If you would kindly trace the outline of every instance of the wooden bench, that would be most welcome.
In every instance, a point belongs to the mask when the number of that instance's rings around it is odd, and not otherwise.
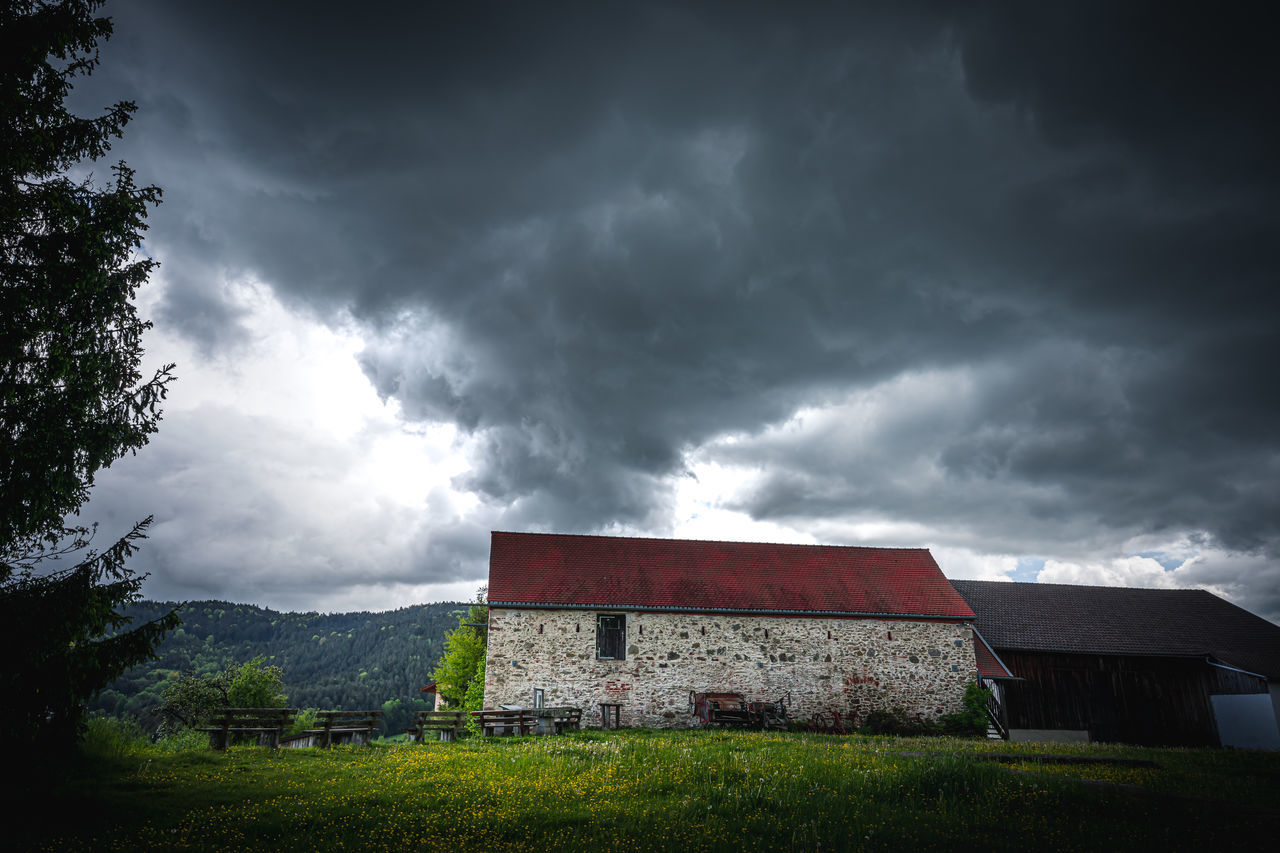
[[[209,734],[211,749],[225,750],[229,744],[231,735],[254,733],[259,735],[258,741],[260,745],[278,748],[281,736],[293,723],[298,713],[297,709],[279,708],[221,708],[214,711],[209,725],[198,729]]]
[[[457,739],[465,726],[465,711],[422,711],[416,713],[417,724],[407,730],[412,742],[423,743],[427,731],[438,732],[438,741],[451,741]]]
[[[318,741],[317,745],[326,748],[332,746],[336,737],[339,742],[356,740],[358,736],[363,736],[363,743],[370,743],[384,713],[381,709],[360,711],[317,711],[318,727],[307,732],[316,736]]]
[[[501,709],[499,710],[484,710],[471,712],[472,717],[477,721],[483,736],[520,735],[528,734],[536,724],[536,720],[529,709]]]
[[[537,734],[561,734],[567,731],[578,731],[581,726],[582,709],[575,707],[544,707],[525,712],[535,719],[535,730]]]

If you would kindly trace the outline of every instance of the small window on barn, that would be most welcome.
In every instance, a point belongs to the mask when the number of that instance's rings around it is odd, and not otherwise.
[[[539,688],[534,688],[533,693],[533,708],[543,708],[545,705],[545,697],[544,690]]]
[[[626,655],[625,620],[625,614],[600,614],[597,618],[597,659],[604,660],[625,660]]]

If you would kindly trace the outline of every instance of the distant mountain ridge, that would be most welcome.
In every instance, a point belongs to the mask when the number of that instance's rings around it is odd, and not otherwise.
[[[442,653],[445,634],[458,625],[457,617],[469,604],[450,602],[417,605],[385,612],[315,613],[281,612],[250,605],[215,600],[189,601],[178,608],[184,624],[166,637],[158,651],[160,659],[135,667],[103,691],[91,707],[108,714],[135,717],[150,731],[157,725],[153,712],[166,685],[184,673],[211,674],[261,655],[282,670],[290,707],[358,710],[380,708],[388,703],[388,731],[398,730],[421,699],[420,688],[427,683]],[[124,609],[136,624],[156,618],[178,605],[173,602],[142,601]]]

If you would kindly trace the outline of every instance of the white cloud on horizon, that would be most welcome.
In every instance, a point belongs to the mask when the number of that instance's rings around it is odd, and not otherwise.
[[[101,472],[83,518],[104,521],[104,535],[118,535],[134,521],[153,513],[156,519],[134,564],[152,574],[143,593],[165,599],[229,597],[277,608],[383,609],[415,602],[408,595],[450,600],[477,583],[448,573],[458,570],[421,565],[432,556],[432,539],[480,508],[475,496],[453,489],[452,480],[467,470],[467,441],[452,424],[405,423],[396,400],[381,400],[356,359],[365,344],[354,323],[333,326],[287,309],[262,282],[225,282],[222,292],[240,316],[245,333],[235,349],[211,359],[190,341],[158,326],[147,335],[147,368],[177,361],[176,375],[158,432],[140,452]],[[157,273],[144,291],[143,314],[163,296],[165,276]]]

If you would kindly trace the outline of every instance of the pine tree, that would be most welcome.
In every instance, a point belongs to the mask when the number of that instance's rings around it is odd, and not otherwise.
[[[138,256],[148,208],[160,202],[160,189],[135,185],[131,169],[119,162],[103,187],[91,177],[73,181],[68,170],[104,156],[136,107],[120,101],[96,119],[74,116],[63,105],[76,77],[89,74],[98,62],[97,43],[112,33],[109,19],[92,17],[100,0],[12,0],[0,6],[0,640],[9,662],[0,676],[6,707],[0,734],[11,745],[70,745],[81,724],[85,701],[131,665],[150,656],[165,631],[179,623],[174,613],[108,639],[103,632],[127,624],[119,608],[138,598],[142,579],[125,566],[151,519],[100,553],[88,550],[72,568],[50,573],[45,563],[88,548],[90,528],[64,524],[87,500],[97,471],[145,444],[156,429],[173,364],[143,380],[141,336],[151,325],[139,318],[132,300],[156,263]]]

